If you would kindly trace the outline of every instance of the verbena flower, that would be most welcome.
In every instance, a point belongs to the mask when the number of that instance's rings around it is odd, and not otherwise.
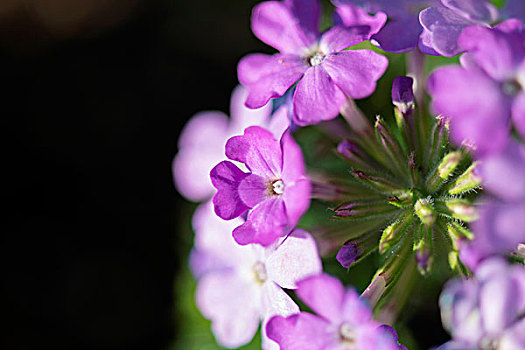
[[[180,135],[178,143],[179,150],[173,161],[173,176],[177,190],[186,198],[193,201],[202,201],[211,198],[215,191],[209,177],[209,172],[220,160],[224,159],[224,147],[226,142],[230,137],[242,133],[246,127],[254,125],[267,126],[278,138],[288,126],[287,118],[281,114],[280,110],[276,111],[276,118],[270,119],[272,108],[271,104],[255,110],[246,108],[244,104],[249,91],[239,85],[232,93],[231,102],[231,118],[218,111],[209,111],[201,112],[193,116],[185,126]]]
[[[308,208],[310,203],[310,181],[305,175],[305,166],[301,150],[289,133],[285,133],[279,142],[270,132],[263,128],[254,126],[246,129],[243,135],[233,137],[226,143],[226,155],[229,159],[244,164],[249,172],[244,172],[233,163],[229,161],[224,161],[215,166],[210,173],[212,182],[218,191],[213,200],[216,214],[223,219],[228,220],[238,217],[250,210],[246,222],[233,230],[233,236],[239,244],[258,243],[265,246],[272,244],[277,238],[290,232],[295,226],[300,218]]]
[[[435,70],[429,78],[427,88],[432,97],[434,110],[438,113],[450,118],[451,137],[458,144],[465,141],[475,145],[477,154],[484,154],[500,150],[505,147],[513,126],[521,136],[525,136],[525,50],[523,26],[520,22],[509,20],[496,28],[470,27],[462,31],[458,43],[468,52],[461,57],[461,66],[442,67]]]
[[[346,290],[339,280],[328,275],[323,274],[304,279],[298,283],[297,295],[316,315],[304,312],[286,317],[276,316],[271,319],[266,327],[268,337],[277,342],[282,350],[308,350],[331,349],[336,350],[367,349],[372,350],[407,349],[397,343],[397,335],[393,329],[383,327],[372,318],[372,312],[356,291],[351,288]]]
[[[266,248],[256,245],[239,246],[231,237],[233,222],[223,221],[214,214],[212,206],[209,202],[198,208],[193,218],[193,225],[195,232],[195,245],[191,257],[191,265],[195,275],[199,277],[196,295],[196,303],[202,314],[212,322],[212,330],[219,344],[226,347],[235,348],[250,342],[263,320],[263,349],[278,349],[278,345],[266,337],[264,327],[269,318],[275,315],[289,315],[299,312],[298,307],[282,288],[295,289],[295,282],[311,275],[318,274],[322,269],[315,242],[307,232],[297,229],[289,236]]]
[[[252,30],[257,37],[267,44],[281,51],[276,55],[256,54],[248,55],[241,60],[238,67],[239,81],[251,91],[245,103],[250,108],[261,108],[272,98],[279,98],[293,85],[297,82],[293,98],[294,121],[300,125],[314,124],[321,121],[336,118],[348,97],[356,99],[367,97],[375,90],[376,82],[385,72],[388,62],[386,58],[369,50],[344,50],[367,39],[370,35],[370,26],[336,26],[323,34],[319,33],[318,25],[320,14],[319,0],[300,1],[296,0],[286,1],[269,1],[259,4],[253,9],[252,20]]]
[[[440,297],[440,303],[443,325],[451,335],[453,339],[438,349],[442,350],[515,350],[525,348],[525,268],[521,265],[510,266],[502,259],[495,258],[486,261],[477,268],[474,279],[449,281]]]
[[[481,159],[480,173],[487,195],[479,201],[482,203],[479,220],[473,223],[473,230],[475,234],[475,239],[461,250],[461,260],[474,269],[482,259],[495,254],[504,254],[515,250],[520,243],[525,243],[525,145],[515,142],[510,142],[506,148],[500,153],[491,155]]]
[[[499,14],[497,8],[488,1],[484,0],[441,0],[440,3],[421,11],[419,16],[423,31],[419,45],[420,49],[425,53],[430,54],[437,54],[450,57],[454,56],[464,51],[458,44],[458,39],[463,29],[469,26],[478,25],[489,26],[495,23],[499,18]]]
[[[418,17],[421,10],[431,5],[438,4],[439,0],[332,0],[336,6],[349,3],[361,6],[370,13],[378,13],[383,12],[388,16],[388,20],[385,26],[376,34],[371,37],[371,41],[385,51],[396,53],[405,53],[413,50],[417,47],[423,30]]]

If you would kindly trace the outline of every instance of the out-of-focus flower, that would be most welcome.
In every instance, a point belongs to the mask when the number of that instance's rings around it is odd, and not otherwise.
[[[223,219],[228,220],[238,217],[247,211],[251,209],[246,222],[233,230],[233,235],[238,244],[258,243],[265,246],[272,244],[277,238],[288,233],[297,223],[299,219],[309,207],[311,186],[309,179],[305,175],[305,166],[301,150],[289,133],[283,134],[280,143],[268,130],[256,126],[245,129],[244,135],[232,137],[226,144],[226,154],[229,159],[244,164],[249,171],[248,173],[242,171],[233,163],[229,161],[224,161],[215,166],[210,174],[213,185],[219,190],[213,198],[216,214]]]
[[[270,122],[271,104],[256,110],[245,108],[244,102],[248,94],[247,90],[241,86],[237,86],[231,95],[231,119],[223,113],[218,111],[201,112],[192,117],[181,132],[178,143],[179,151],[173,162],[173,171],[174,181],[178,191],[186,198],[193,201],[201,201],[209,199],[215,191],[209,178],[209,174],[214,165],[224,158],[224,149],[226,142],[230,137],[242,133],[246,127],[254,125],[267,126],[279,138],[289,124],[287,117],[281,110],[277,110],[274,118]]]
[[[315,241],[306,231],[296,230],[289,236],[266,248],[256,245],[239,246],[232,238],[230,233],[233,224],[243,220],[239,218],[231,222],[223,221],[214,214],[211,203],[207,202],[198,208],[193,218],[193,225],[195,232],[195,246],[191,255],[191,265],[194,275],[199,278],[196,294],[196,301],[199,309],[206,318],[212,321],[212,330],[219,344],[226,347],[239,347],[249,342],[256,332],[262,319],[263,325],[263,349],[278,349],[277,344],[265,337],[264,324],[274,315],[289,315],[299,312],[298,307],[282,288],[294,289],[296,282],[308,276],[320,273],[322,269]]]
[[[440,298],[440,305],[443,324],[454,339],[438,348],[442,350],[515,350],[525,348],[525,268],[520,265],[509,266],[503,259],[495,258],[486,261],[477,268],[474,279],[460,280],[453,280],[447,284]]]
[[[282,350],[312,350],[331,349],[335,350],[358,349],[405,349],[404,345],[399,345],[397,341],[397,335],[392,328],[386,328],[372,319],[372,312],[366,304],[353,289],[345,290],[341,282],[337,279],[325,274],[309,277],[297,283],[297,296],[318,315],[305,312],[286,317],[276,316],[269,321],[266,329],[268,337],[277,342]]]
[[[367,25],[363,26],[337,26],[320,35],[318,28],[320,9],[318,0],[287,0],[282,2],[274,1],[263,2],[254,8],[252,16],[252,30],[259,39],[281,52],[275,55],[251,54],[241,60],[238,67],[239,81],[251,91],[245,103],[250,108],[261,108],[272,98],[279,98],[293,85],[298,81],[293,98],[294,121],[300,125],[308,125],[335,118],[349,97],[356,99],[367,97],[375,90],[376,82],[385,72],[388,62],[386,58],[369,50],[354,50],[344,51],[349,47],[369,39],[371,27]]]
[[[453,66],[439,68],[429,77],[427,88],[432,97],[434,110],[446,117],[450,117],[451,137],[456,143],[467,142],[475,145],[477,155],[498,151],[504,148],[509,139],[510,131],[513,126],[523,137],[525,133],[525,35],[521,21],[509,20],[494,29],[476,26],[467,28],[460,35],[459,44],[468,52],[461,57],[461,67]]]
[[[419,21],[419,12],[426,7],[439,3],[439,0],[332,0],[336,6],[348,3],[361,6],[369,13],[378,13],[383,12],[388,16],[388,20],[385,26],[376,34],[372,36],[371,41],[385,51],[396,53],[403,53],[411,51],[418,46],[419,39],[423,29]]]
[[[454,56],[464,51],[458,44],[458,39],[463,29],[469,26],[480,25],[488,27],[497,21],[499,14],[495,6],[488,1],[482,0],[441,0],[440,4],[428,8],[422,11],[419,16],[423,31],[419,45],[422,52],[429,54],[437,54],[449,57]]]
[[[475,235],[475,239],[461,250],[460,259],[473,269],[484,258],[494,254],[510,252],[516,249],[520,243],[525,243],[525,146],[516,142],[511,142],[503,152],[486,157],[481,160],[480,173],[484,181],[484,187],[494,197],[485,199],[480,212],[480,219],[472,224]]]

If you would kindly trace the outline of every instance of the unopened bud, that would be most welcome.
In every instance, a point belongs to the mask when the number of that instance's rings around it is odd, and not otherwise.
[[[365,258],[369,254],[377,248],[377,243],[378,233],[375,231],[364,235],[360,237],[346,242],[340,249],[336,256],[337,261],[344,267],[347,268],[359,261]]]
[[[394,195],[403,192],[398,185],[387,179],[381,176],[374,175],[368,174],[362,171],[358,170],[351,170],[350,172],[355,178],[360,180],[365,184],[379,191]]]
[[[455,218],[467,222],[473,222],[479,218],[479,214],[477,209],[466,200],[458,198],[453,198],[446,201],[445,204],[448,213],[444,213],[450,215]]]
[[[412,222],[414,218],[413,214],[411,212],[407,212],[406,214],[385,229],[382,234],[379,245],[379,253],[382,254],[393,246],[400,241],[404,234],[406,230]]]
[[[436,216],[430,200],[428,199],[419,199],[414,206],[414,209],[417,215],[421,221],[425,226],[430,226],[435,222]]]
[[[426,276],[430,273],[433,263],[433,249],[432,232],[432,228],[422,225],[418,228],[413,248],[418,269],[421,275]]]
[[[463,157],[462,152],[451,152],[445,156],[429,178],[428,181],[428,191],[432,192],[436,191],[439,187],[453,172],[461,161]]]
[[[414,109],[414,100],[415,100],[412,86],[414,82],[412,78],[404,76],[399,76],[394,79],[392,86],[392,101],[396,108],[403,114],[405,114],[409,111]]]
[[[346,202],[338,206],[334,210],[334,217],[343,218],[349,217],[354,218],[362,218],[386,213],[391,212],[393,208],[387,203],[383,202],[379,202],[373,203],[374,202],[356,201],[352,201],[350,202]]]
[[[475,162],[461,175],[457,178],[452,186],[448,191],[449,194],[454,195],[460,194],[474,189],[479,187],[482,182],[482,177],[478,174],[479,162]]]

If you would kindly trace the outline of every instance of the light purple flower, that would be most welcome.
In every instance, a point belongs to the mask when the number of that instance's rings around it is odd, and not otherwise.
[[[370,26],[337,26],[321,35],[318,29],[320,10],[319,0],[286,0],[284,1],[269,1],[258,4],[252,11],[252,31],[259,39],[281,52],[275,55],[251,54],[241,60],[238,67],[239,81],[251,91],[245,103],[248,108],[261,108],[272,98],[279,98],[293,85],[298,81],[293,98],[294,121],[301,126],[335,118],[348,97],[356,99],[367,97],[375,90],[376,82],[385,72],[388,62],[386,58],[369,50],[343,50],[370,38]]]
[[[436,112],[450,118],[451,137],[457,144],[466,141],[475,145],[477,154],[484,154],[501,150],[508,141],[511,127],[515,127],[521,135],[525,135],[525,35],[519,22],[510,20],[493,29],[475,26],[467,28],[460,34],[459,45],[469,52],[461,56],[461,67],[455,66],[441,67],[434,71],[427,82],[427,89],[433,98],[433,107]]]
[[[269,321],[266,330],[269,338],[278,342],[282,350],[319,350],[324,349],[337,350],[360,349],[380,350],[385,349],[406,349],[397,343],[397,335],[392,328],[385,328],[372,319],[372,313],[370,309],[353,289],[345,290],[341,282],[337,279],[325,274],[307,278],[297,283],[298,289],[296,293],[303,302],[318,315],[314,315],[306,312],[286,317],[276,316]]]
[[[486,261],[476,269],[474,279],[460,280],[453,280],[448,283],[440,297],[440,304],[443,324],[454,340],[441,346],[439,350],[483,350],[487,349],[514,350],[525,348],[525,268],[521,265],[515,265],[509,266],[503,259],[495,258]]]
[[[388,21],[384,27],[376,34],[372,35],[371,42],[386,51],[396,53],[403,53],[411,51],[417,47],[423,29],[419,21],[418,15],[421,10],[427,7],[438,3],[439,0],[332,0],[336,6],[348,3],[361,6],[369,13],[375,13],[384,12],[388,17]]]
[[[449,57],[454,56],[464,51],[458,44],[458,39],[463,29],[469,26],[480,25],[488,27],[495,23],[499,17],[498,9],[488,1],[484,0],[441,0],[440,4],[428,8],[422,11],[419,16],[421,25],[423,26],[422,40],[420,40],[419,46],[422,52],[429,54],[437,54]]]
[[[301,150],[289,133],[283,134],[280,142],[268,131],[260,127],[250,127],[245,130],[243,135],[233,137],[226,143],[226,156],[230,159],[244,164],[249,172],[242,171],[233,163],[229,161],[224,161],[215,166],[210,173],[213,185],[219,190],[213,198],[216,214],[223,219],[228,220],[238,217],[250,210],[246,222],[233,230],[233,235],[238,244],[258,243],[265,246],[272,244],[277,238],[290,232],[295,226],[300,218],[309,207],[311,186],[309,179],[305,175],[305,166]]]
[[[196,294],[197,305],[202,314],[212,322],[212,331],[219,344],[226,347],[239,347],[251,341],[262,319],[263,325],[263,349],[278,349],[277,344],[266,337],[264,326],[269,318],[275,315],[290,315],[299,311],[297,306],[281,288],[295,289],[295,282],[307,276],[320,273],[322,268],[315,241],[306,231],[296,230],[289,236],[266,248],[256,245],[239,246],[231,237],[232,222],[222,220],[214,214],[212,206],[209,201],[198,208],[193,218],[193,225],[195,232],[195,246],[191,255],[191,266],[194,273],[199,278]],[[239,218],[232,221],[243,221]]]
[[[194,201],[201,201],[209,199],[215,191],[208,176],[212,167],[225,157],[223,152],[226,141],[231,137],[241,133],[246,127],[254,125],[267,126],[278,138],[288,126],[288,121],[281,115],[279,110],[276,111],[276,116],[270,120],[271,110],[271,104],[255,110],[246,108],[244,104],[249,91],[239,85],[232,93],[230,111],[231,109],[231,119],[223,113],[218,111],[209,111],[201,112],[193,116],[185,126],[180,135],[178,145],[179,150],[173,161],[172,168],[175,184],[179,192],[188,199]]]
[[[511,142],[500,154],[493,154],[481,159],[480,174],[483,179],[485,189],[492,197],[485,197],[481,202],[480,219],[473,223],[472,228],[475,234],[475,239],[460,250],[460,259],[471,268],[475,268],[483,258],[496,254],[509,253],[517,248],[519,243],[525,243],[525,146],[516,142]]]

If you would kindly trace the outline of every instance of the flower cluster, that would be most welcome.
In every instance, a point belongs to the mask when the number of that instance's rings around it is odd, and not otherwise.
[[[210,323],[218,344],[233,349],[249,343],[261,325],[262,349],[359,350],[404,349],[394,328],[417,283],[426,284],[443,259],[450,267],[447,276],[460,275],[445,285],[440,301],[443,325],[454,338],[439,349],[525,349],[525,119],[525,1],[511,0],[499,7],[487,0],[333,0],[333,26],[320,32],[320,0],[263,1],[252,9],[251,28],[257,38],[279,51],[272,55],[253,53],[241,59],[237,68],[240,85],[233,90],[230,119],[221,112],[201,112],[192,118],[182,132],[172,168],[177,189],[188,200],[202,202],[193,216],[195,242],[189,261],[197,282],[196,305]],[[341,273],[359,263],[373,265],[375,272],[364,291],[342,285],[343,272],[334,277],[323,272],[322,258],[327,266],[336,260]],[[391,93],[392,115],[366,116],[354,101],[368,97],[384,85]],[[398,54],[407,59],[407,75],[388,81],[388,58]],[[425,60],[432,56],[459,56],[460,65],[439,66],[427,77],[425,73]]]

